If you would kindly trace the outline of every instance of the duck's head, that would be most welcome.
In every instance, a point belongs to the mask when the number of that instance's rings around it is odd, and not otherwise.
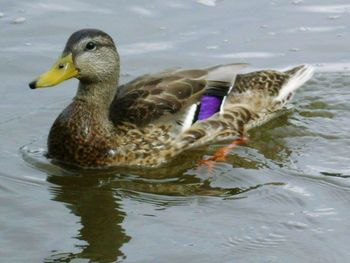
[[[64,50],[61,56],[55,64],[46,72],[30,83],[29,85],[31,89],[54,86],[66,80],[74,77],[79,79],[81,83],[88,85],[89,84],[104,82],[117,82],[119,74],[119,56],[112,38],[107,34],[102,31],[94,29],[83,29],[72,34],[68,40]]]

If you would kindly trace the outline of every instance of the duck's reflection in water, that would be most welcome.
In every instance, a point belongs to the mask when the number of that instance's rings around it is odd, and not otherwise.
[[[181,168],[179,172],[179,177],[169,175],[165,170],[160,170],[161,173],[157,173],[147,172],[147,175],[139,176],[131,174],[109,173],[86,173],[59,175],[50,175],[47,180],[54,185],[51,189],[53,196],[53,200],[63,203],[71,210],[71,212],[80,218],[81,228],[74,238],[85,241],[86,245],[80,246],[81,251],[77,253],[61,253],[58,251],[53,252],[50,258],[47,258],[45,262],[51,262],[59,260],[63,262],[69,262],[71,259],[78,258],[86,259],[98,262],[114,262],[122,260],[125,256],[120,248],[132,238],[125,231],[122,224],[123,220],[127,216],[123,210],[122,203],[123,198],[142,198],[143,193],[160,195],[175,196],[191,196],[196,195],[219,196],[234,195],[242,191],[238,188],[228,189],[216,188],[210,186],[210,181],[186,174]]]
[[[67,260],[62,262],[70,262],[70,259],[77,258],[83,258],[98,262],[113,262],[124,257],[120,249],[122,245],[130,240],[130,237],[126,234],[121,225],[125,215],[120,204],[120,198],[115,192],[111,181],[113,177],[107,176],[102,176],[84,175],[83,174],[71,176],[49,176],[48,181],[56,185],[51,188],[54,200],[65,204],[76,216],[80,217],[80,222],[82,226],[75,238],[85,241],[87,244],[81,248],[81,252],[77,254],[69,254],[61,255],[60,260]],[[52,259],[58,260],[59,253],[55,252],[52,256]],[[51,262],[49,257],[46,262]]]

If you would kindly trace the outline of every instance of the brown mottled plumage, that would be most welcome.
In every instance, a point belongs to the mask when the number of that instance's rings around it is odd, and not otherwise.
[[[300,66],[284,72],[266,70],[236,75],[245,65],[236,64],[196,70],[174,70],[152,75],[145,75],[117,88],[119,76],[119,58],[112,38],[100,30],[86,29],[74,33],[68,41],[60,60],[49,73],[43,75],[30,84],[31,88],[53,86],[66,79],[76,76],[80,81],[78,91],[73,101],[58,117],[51,128],[48,140],[48,155],[56,160],[84,167],[129,166],[157,167],[166,163],[185,150],[215,142],[234,139],[244,135],[249,129],[270,119],[291,97],[292,92],[312,76],[310,66]],[[200,102],[202,96],[210,90],[227,94],[219,112],[206,120],[195,121],[192,108]]]

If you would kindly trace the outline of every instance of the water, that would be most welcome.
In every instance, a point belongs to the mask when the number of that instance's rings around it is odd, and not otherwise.
[[[46,1],[17,1],[3,0],[0,5],[0,90],[1,94],[0,111],[0,262],[347,262],[350,257],[348,248],[349,234],[350,167],[349,162],[350,77],[349,42],[350,6],[345,0],[327,1],[323,0],[265,1],[184,0],[170,1],[104,1],[97,4],[93,1],[63,0],[58,2]],[[84,173],[80,171],[68,171],[47,161],[43,156],[47,134],[54,119],[74,95],[77,81],[69,81],[56,88],[32,91],[27,87],[27,83],[52,64],[61,52],[68,36],[76,30],[85,27],[101,28],[116,39],[122,59],[122,82],[128,81],[139,75],[174,67],[190,68],[235,62],[250,62],[253,68],[280,68],[307,62],[316,66],[316,75],[296,95],[292,109],[279,118],[251,132],[248,144],[237,148],[229,156],[227,161],[216,164],[210,172],[206,167],[198,167],[196,162],[202,155],[211,156],[216,148],[200,149],[181,160],[173,167],[149,171],[122,170]]]

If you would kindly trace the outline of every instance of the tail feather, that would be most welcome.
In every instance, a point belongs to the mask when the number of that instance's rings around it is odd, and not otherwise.
[[[292,69],[285,71],[286,74],[290,75],[290,77],[284,85],[283,85],[275,99],[277,101],[282,101],[290,98],[294,91],[296,90],[312,77],[314,70],[312,66],[310,65],[301,65],[303,66],[296,67]]]

